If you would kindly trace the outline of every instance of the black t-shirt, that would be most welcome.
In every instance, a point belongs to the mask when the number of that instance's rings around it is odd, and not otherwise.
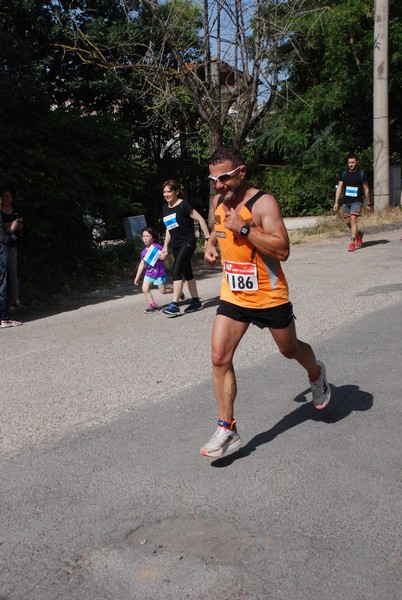
[[[3,214],[0,210],[0,243],[5,245],[7,242],[7,237],[3,219],[2,216]]]
[[[343,191],[343,199],[344,203],[349,204],[356,202],[363,202],[364,192],[363,183],[368,182],[367,177],[364,171],[356,170],[358,171],[352,171],[347,170],[341,172],[339,180],[344,182]]]
[[[7,223],[8,224],[14,221],[20,216],[18,212],[17,213],[14,208],[11,213],[5,213],[1,211],[3,223]],[[19,230],[8,236],[8,246],[11,247],[17,246],[19,242],[22,235],[22,232]]]
[[[183,199],[181,202],[173,207],[171,207],[166,203],[162,208],[164,224],[169,231],[171,238],[172,247],[177,248],[189,244],[195,244],[196,242],[194,224],[194,220],[189,216],[195,208],[187,201]]]

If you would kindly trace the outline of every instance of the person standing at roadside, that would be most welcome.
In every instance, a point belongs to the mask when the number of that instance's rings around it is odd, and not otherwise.
[[[17,224],[16,220],[9,225],[7,232],[4,225],[2,215],[0,210],[0,327],[3,328],[15,327],[23,324],[19,321],[11,320],[9,316],[9,308],[7,294],[7,276],[8,254],[7,250],[8,238],[16,228]]]
[[[208,264],[215,265],[219,255],[216,247],[219,243],[223,273],[221,285],[220,300],[213,326],[212,345],[213,383],[218,412],[218,427],[209,442],[201,448],[201,455],[216,458],[240,447],[241,443],[234,416],[234,404],[237,393],[237,387],[233,359],[236,349],[251,323],[262,329],[268,328],[279,350],[286,358],[296,360],[305,370],[309,378],[315,409],[324,409],[330,401],[331,393],[324,364],[317,360],[311,346],[297,338],[292,304],[289,300],[288,286],[280,264],[289,257],[289,238],[277,201],[273,196],[249,186],[246,180],[246,166],[239,150],[229,147],[223,147],[216,150],[209,159],[210,180],[215,184],[216,194],[213,200],[214,216],[214,228],[206,245],[204,258]]]
[[[187,283],[191,299],[189,305],[184,309],[185,314],[203,309],[199,296],[197,286],[192,269],[191,260],[196,247],[196,240],[194,224],[197,220],[206,241],[209,237],[209,231],[205,219],[193,207],[188,201],[181,198],[180,186],[176,180],[170,179],[162,184],[163,194],[166,203],[163,207],[163,219],[166,229],[166,233],[164,245],[160,258],[164,260],[168,254],[169,242],[172,246],[174,261],[172,266],[173,286],[173,300],[162,312],[173,318],[181,314],[178,305],[183,289],[183,278]]]
[[[371,211],[370,192],[366,173],[358,168],[358,159],[355,154],[350,154],[347,159],[348,169],[341,172],[335,195],[335,203],[332,211],[337,212],[339,208],[339,201],[343,192],[343,213],[346,224],[350,230],[351,234],[351,239],[348,250],[350,252],[361,248],[364,233],[358,230],[358,219],[361,213],[364,199],[366,200],[367,211]]]
[[[15,190],[11,189],[7,186],[3,186],[0,190],[0,204],[3,221],[7,226],[17,220],[17,224],[8,237],[8,280],[10,285],[11,295],[11,305],[18,308],[21,304],[19,290],[18,265],[18,247],[21,238],[23,227],[23,221],[19,214],[14,207]]]

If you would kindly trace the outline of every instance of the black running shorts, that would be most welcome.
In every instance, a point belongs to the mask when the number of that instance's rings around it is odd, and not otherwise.
[[[295,317],[293,313],[293,307],[291,301],[271,308],[263,309],[253,309],[242,307],[226,301],[221,300],[217,310],[217,314],[225,316],[233,320],[245,323],[251,323],[262,329],[267,328],[282,329],[288,327]]]

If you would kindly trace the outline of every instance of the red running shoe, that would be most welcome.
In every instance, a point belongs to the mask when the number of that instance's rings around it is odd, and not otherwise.
[[[362,241],[364,233],[362,232],[358,232],[356,239],[356,241],[355,245],[356,249],[360,249],[362,246]]]

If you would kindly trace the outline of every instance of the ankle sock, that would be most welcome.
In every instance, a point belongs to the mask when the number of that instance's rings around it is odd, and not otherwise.
[[[225,421],[218,419],[218,426],[221,427],[222,427],[231,431],[236,431],[236,422],[237,421],[233,420],[230,422]]]

